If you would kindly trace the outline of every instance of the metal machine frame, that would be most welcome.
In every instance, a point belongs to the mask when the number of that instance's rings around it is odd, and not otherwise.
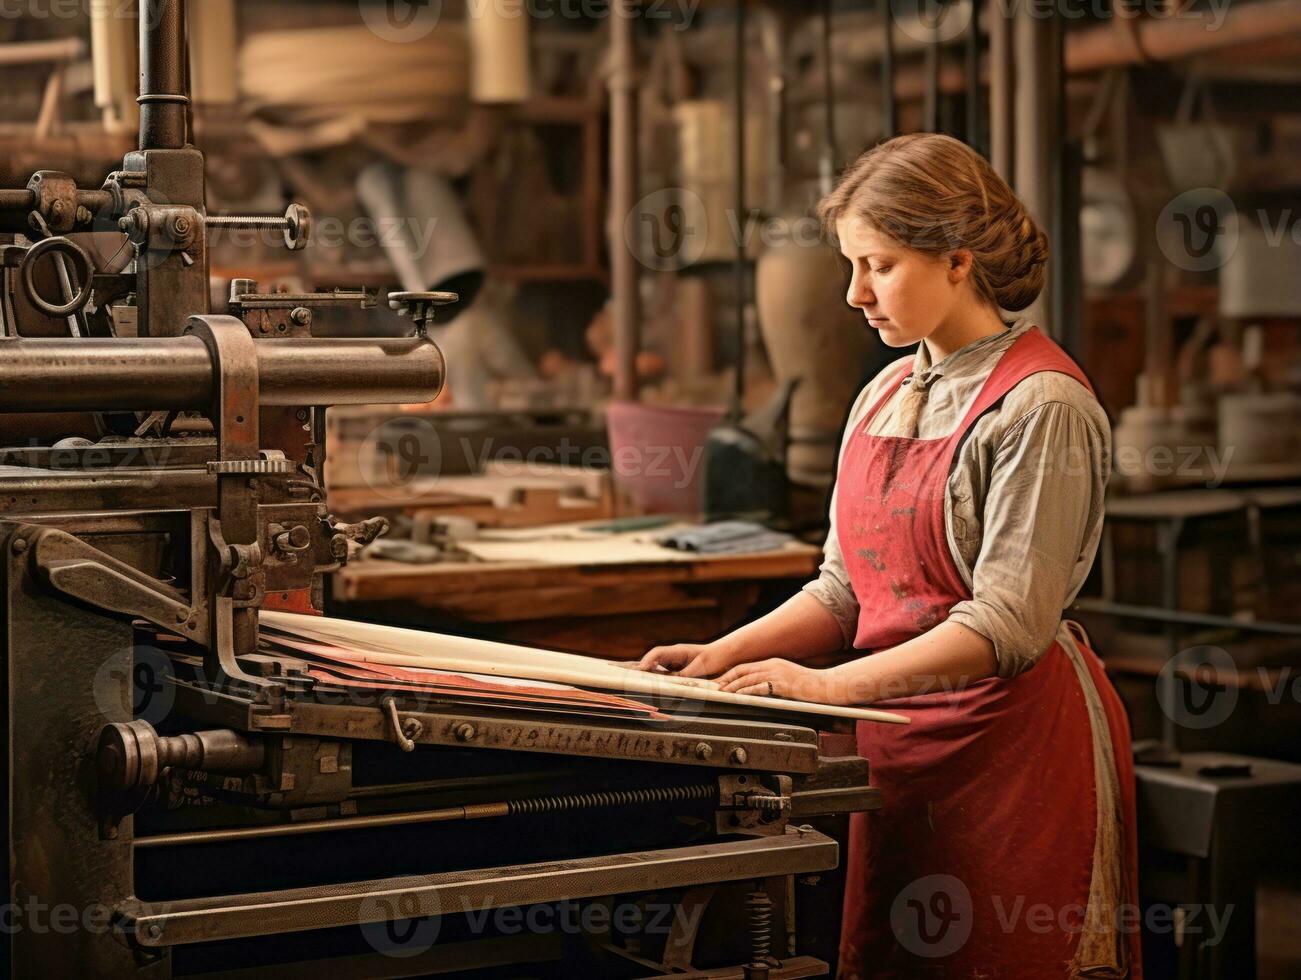
[[[203,974],[208,960],[241,975],[305,975],[328,959],[332,976],[396,976],[393,958],[333,942],[373,923],[418,921],[454,911],[665,893],[684,906],[717,908],[731,894],[741,942],[714,944],[708,927],[682,929],[658,952],[629,941],[550,943],[545,937],[495,938],[437,948],[412,961],[410,976],[538,957],[565,961],[567,975],[673,975],[713,960],[691,976],[797,977],[827,972],[824,959],[795,955],[799,921],[826,920],[839,899],[819,883],[838,864],[838,843],[813,825],[880,805],[862,758],[821,756],[818,734],[797,719],[656,703],[646,719],[464,704],[396,689],[339,690],[260,642],[259,608],[320,609],[321,578],[385,528],[382,519],[346,525],[331,516],[322,491],[324,405],[431,401],[442,385],[443,358],[424,330],[449,294],[401,293],[389,298],[413,323],[409,338],[336,340],[311,336],[313,306],[375,303],[368,293],[264,294],[250,281],[232,284],[231,316],[210,314],[206,230],[239,222],[281,227],[291,249],[306,240],[311,216],[294,206],[282,220],[207,216],[202,154],[187,141],[183,0],[146,0],[141,32],[141,145],[98,190],[80,190],[66,174],[38,172],[23,191],[0,191],[0,305],[0,422],[17,423],[28,444],[0,450],[0,543],[5,671],[8,886],[14,909],[76,909],[79,927],[6,930],[1,951],[13,976],[136,978]],[[106,439],[50,443],[51,413],[93,414]],[[783,914],[784,957],[773,956],[773,891]],[[150,715],[140,690],[164,694],[170,710]],[[106,264],[129,240],[132,262]],[[383,871],[354,875],[349,862]]]

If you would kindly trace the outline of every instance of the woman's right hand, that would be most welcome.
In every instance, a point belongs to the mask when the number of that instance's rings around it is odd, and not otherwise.
[[[683,643],[653,647],[636,665],[636,669],[672,673],[687,677],[713,677],[735,665],[733,660],[717,642],[706,644]]]

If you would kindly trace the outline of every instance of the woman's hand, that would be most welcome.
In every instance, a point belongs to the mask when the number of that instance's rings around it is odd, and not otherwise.
[[[841,686],[832,683],[832,674],[827,670],[808,668],[781,658],[735,665],[718,679],[722,690],[735,693],[774,697],[827,704],[845,704],[843,693],[837,693]]]
[[[674,673],[686,677],[711,677],[728,669],[736,661],[717,643],[701,644],[681,643],[651,648],[635,666],[639,670]]]

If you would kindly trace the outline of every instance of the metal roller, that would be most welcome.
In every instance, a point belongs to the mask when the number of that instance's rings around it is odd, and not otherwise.
[[[213,366],[208,350],[197,336],[167,338],[24,338],[0,340],[0,413],[96,411],[208,410],[214,394]],[[423,403],[436,398],[444,383],[444,359],[436,345],[425,337],[401,338],[260,340],[256,343],[262,406]]]

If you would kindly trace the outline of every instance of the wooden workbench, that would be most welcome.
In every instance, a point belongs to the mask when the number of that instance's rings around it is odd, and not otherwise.
[[[737,555],[703,556],[644,545],[644,535],[611,535],[602,541],[521,541],[517,547],[482,546],[480,552],[517,556],[513,559],[416,565],[382,560],[356,560],[333,575],[333,614],[397,624],[428,627],[616,658],[638,657],[650,646],[668,642],[703,641],[714,638],[785,599],[816,574],[821,549],[796,541],[779,550]]]

